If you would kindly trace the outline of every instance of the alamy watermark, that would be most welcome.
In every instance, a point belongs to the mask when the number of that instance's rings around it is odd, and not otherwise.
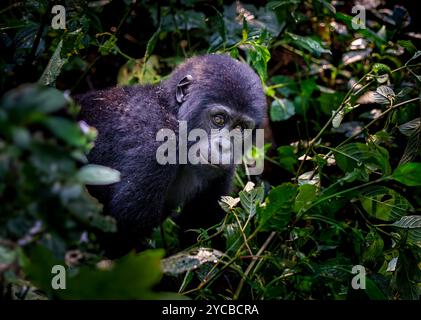
[[[196,128],[188,130],[187,121],[179,121],[179,129],[177,133],[170,129],[163,128],[156,133],[156,141],[162,142],[156,152],[156,160],[160,165],[174,164],[208,165],[218,167],[222,167],[227,165],[240,164],[244,162],[247,166],[249,175],[258,175],[263,172],[264,162],[263,157],[253,157],[251,151],[253,146],[258,149],[263,149],[264,145],[264,129],[248,129],[240,130],[236,129],[229,131],[226,129],[211,129],[209,134],[204,129]]]
[[[363,289],[361,290],[365,290],[366,288],[366,270],[364,266],[360,265],[354,265],[351,271],[353,273],[351,274],[356,274],[352,279],[351,284],[352,288],[356,290]]]
[[[55,290],[65,290],[66,288],[66,268],[62,265],[54,265],[52,268],[51,272],[54,276],[52,278],[51,283],[51,287]]]
[[[59,29],[63,29],[63,31],[66,27],[66,10],[64,6],[62,5],[54,5],[52,8],[51,13],[55,15],[52,20],[51,25],[52,28],[56,30]]]
[[[352,7],[352,14],[356,14],[353,18],[351,22],[352,22],[352,28],[357,30],[360,29],[366,29],[366,10],[364,6],[360,5],[356,5]]]

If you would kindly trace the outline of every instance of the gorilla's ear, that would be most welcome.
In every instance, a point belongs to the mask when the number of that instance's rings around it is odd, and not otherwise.
[[[186,91],[188,87],[193,79],[194,78],[190,75],[186,75],[183,79],[181,79],[176,88],[176,99],[178,103],[181,103],[185,101]]]

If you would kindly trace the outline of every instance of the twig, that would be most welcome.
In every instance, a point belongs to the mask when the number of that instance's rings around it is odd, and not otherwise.
[[[265,242],[259,250],[253,260],[249,265],[244,274],[241,280],[233,297],[233,300],[237,300],[242,289],[244,285],[246,279],[261,255],[275,236],[277,232],[271,232],[271,233],[268,237]]]
[[[245,245],[251,256],[252,255],[253,257],[253,253],[247,241],[247,239],[244,232],[243,228],[239,219],[237,215],[233,209],[232,212],[236,220],[239,227],[240,232],[243,238],[244,242]]]

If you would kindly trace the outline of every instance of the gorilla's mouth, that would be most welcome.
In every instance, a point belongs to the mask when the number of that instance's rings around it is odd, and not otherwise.
[[[198,153],[201,160],[203,160],[203,162],[200,162],[201,164],[210,166],[214,168],[220,168],[224,166],[221,164],[217,165],[219,164],[214,164],[208,161],[208,159],[204,157],[200,151]]]

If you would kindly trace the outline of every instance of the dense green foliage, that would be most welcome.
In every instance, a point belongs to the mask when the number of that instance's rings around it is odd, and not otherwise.
[[[88,4],[82,0],[66,2],[66,30],[55,30],[50,27],[52,2],[30,0],[23,4],[10,1],[1,9],[0,40],[0,91],[5,93],[0,101],[0,296],[15,299],[72,298],[100,298],[285,299],[419,299],[421,292],[421,159],[420,88],[421,76],[419,43],[407,35],[412,31],[408,12],[390,5],[392,15],[375,7],[367,8],[367,29],[353,29],[350,4],[335,8],[325,0],[274,1],[257,5],[211,1],[116,2],[98,1]],[[206,52],[226,53],[251,65],[261,77],[269,104],[268,142],[264,150],[253,150],[252,157],[265,157],[265,173],[260,177],[249,177],[244,166],[237,171],[233,194],[222,198],[220,204],[226,213],[225,219],[210,229],[194,230],[199,238],[192,248],[180,248],[178,241],[179,228],[168,218],[149,240],[150,249],[138,254],[132,253],[116,261],[104,260],[96,239],[99,233],[116,231],[115,220],[101,215],[101,206],[86,190],[85,184],[108,184],[119,180],[119,173],[112,169],[86,163],[86,154],[93,147],[96,130],[74,120],[78,108],[70,99],[71,94],[116,84],[129,85],[158,82],[186,57]],[[67,265],[67,290],[55,290],[51,287],[52,265]],[[356,290],[351,286],[355,265],[364,265],[366,272],[366,290]],[[216,240],[225,248],[211,249]]]

